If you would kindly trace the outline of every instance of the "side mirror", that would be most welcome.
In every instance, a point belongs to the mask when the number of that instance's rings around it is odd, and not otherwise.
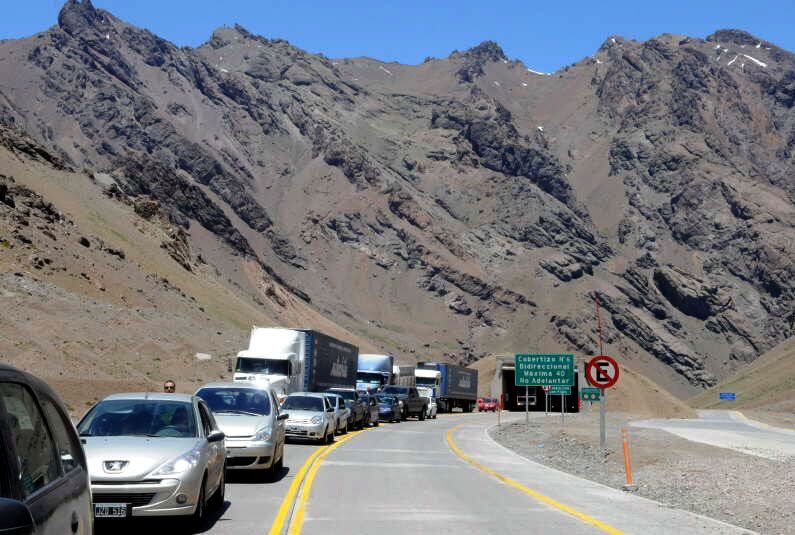
[[[225,435],[222,431],[214,430],[207,437],[207,441],[211,443],[219,442],[225,439]]]
[[[281,413],[277,418],[277,420],[285,420],[289,419],[289,414],[287,413]]]
[[[35,529],[32,516],[27,506],[21,502],[4,498],[0,498],[0,533],[12,533],[16,535],[24,535],[33,534]]]

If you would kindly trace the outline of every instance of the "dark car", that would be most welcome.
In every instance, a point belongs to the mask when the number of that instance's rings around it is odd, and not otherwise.
[[[378,427],[380,423],[380,415],[378,402],[375,395],[364,394],[361,398],[366,408],[365,425],[371,425],[375,427]]]
[[[331,388],[325,392],[336,394],[342,397],[345,401],[346,406],[350,411],[348,426],[352,429],[361,429],[366,423],[367,408],[360,395],[355,389],[339,388]]]
[[[76,534],[91,534],[93,530],[90,489],[86,459],[75,429],[57,395],[46,384],[29,374],[0,363],[0,533],[49,535]]]
[[[401,419],[405,419],[411,416],[417,417],[420,420],[424,420],[428,409],[427,403],[419,394],[417,388],[412,386],[388,385],[381,390],[381,394],[396,396],[401,404]]]
[[[395,396],[382,394],[378,394],[374,396],[378,404],[379,410],[379,419],[384,421],[397,422],[401,422],[401,413],[400,404],[398,400]]]

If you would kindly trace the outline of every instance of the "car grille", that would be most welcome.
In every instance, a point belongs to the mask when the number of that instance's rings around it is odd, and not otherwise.
[[[227,458],[227,467],[236,467],[247,466],[253,464],[257,459],[257,457],[249,456],[247,457],[231,457]]]
[[[300,429],[298,430],[288,430],[285,434],[294,435],[305,436],[309,435],[307,430]]]
[[[155,493],[93,493],[93,503],[125,503],[130,504],[134,507],[147,505],[151,502],[155,495]]]

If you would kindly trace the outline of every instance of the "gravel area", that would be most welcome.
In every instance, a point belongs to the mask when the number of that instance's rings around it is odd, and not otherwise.
[[[683,509],[765,534],[792,534],[795,530],[795,459],[776,461],[739,453],[731,450],[690,442],[663,431],[648,429],[629,428],[633,475],[638,488],[637,494],[672,507]],[[496,441],[529,459],[614,488],[622,488],[625,478],[620,429],[627,426],[630,414],[608,413],[607,440],[608,450],[603,454],[598,451],[599,431],[597,407],[593,411],[567,416],[563,425],[559,415],[534,414],[528,426],[522,420],[492,428],[490,434]]]

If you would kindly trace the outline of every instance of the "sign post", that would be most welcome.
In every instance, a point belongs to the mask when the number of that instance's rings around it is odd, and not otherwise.
[[[544,395],[545,403],[545,416],[548,416],[549,412],[549,392],[551,387],[547,385],[541,387],[544,392],[546,394]]]
[[[585,374],[587,382],[593,386],[600,389],[601,400],[600,407],[600,449],[604,450],[606,441],[605,421],[606,411],[606,389],[615,385],[619,377],[619,367],[616,361],[612,357],[604,355],[600,355],[592,358],[586,365]]]
[[[525,413],[526,417],[525,420],[526,424],[529,424],[529,386],[525,386]]]

